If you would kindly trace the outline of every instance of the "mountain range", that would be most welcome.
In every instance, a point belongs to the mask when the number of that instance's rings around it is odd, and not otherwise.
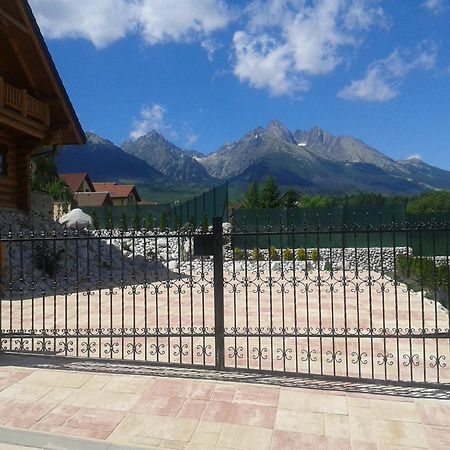
[[[227,180],[234,192],[243,192],[251,181],[260,180],[271,174],[282,189],[289,187],[310,193],[342,194],[356,192],[375,192],[393,194],[409,195],[432,189],[450,189],[450,172],[427,164],[419,159],[395,161],[358,139],[348,136],[335,136],[317,127],[307,131],[299,130],[292,132],[276,119],[265,128],[257,127],[235,142],[224,145],[214,153],[207,155],[179,148],[167,140],[160,133],[153,131],[135,140],[126,141],[120,148],[108,141],[93,134],[88,134],[88,142],[84,147],[68,146],[62,149],[58,164],[60,172],[88,172],[93,180],[126,180],[149,185],[194,185],[204,188]]]
[[[167,179],[161,172],[145,163],[140,159],[127,153],[110,141],[102,138],[92,133],[86,133],[87,141],[86,145],[82,146],[70,145],[62,148],[57,159],[58,173],[88,173],[93,181],[123,181],[128,180],[134,183],[146,183],[163,182]]]

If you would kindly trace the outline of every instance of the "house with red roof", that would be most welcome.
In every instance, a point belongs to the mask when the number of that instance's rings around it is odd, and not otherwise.
[[[68,173],[66,174],[60,174],[59,178],[66,183],[73,195],[74,194],[80,192],[95,192],[95,189],[91,180],[87,173]]]
[[[74,192],[74,199],[77,204],[77,206],[81,208],[86,207],[93,207],[112,206],[113,202],[109,192]]]
[[[65,182],[74,196],[76,202],[79,207],[98,207],[110,205],[134,205],[140,202],[141,199],[135,185],[123,185],[113,182],[105,182],[93,183],[87,173],[69,173],[69,174],[59,174],[60,179]]]
[[[135,186],[136,185],[122,185],[115,183],[93,183],[96,192],[108,192],[111,198],[113,205],[134,205],[142,201]]]

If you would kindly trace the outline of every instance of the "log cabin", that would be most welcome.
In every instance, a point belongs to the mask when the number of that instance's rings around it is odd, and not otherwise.
[[[28,210],[30,206],[30,158],[44,146],[57,146],[65,144],[84,144],[86,140],[84,133],[37,24],[27,0],[1,0],[0,5],[0,208],[8,208]]]

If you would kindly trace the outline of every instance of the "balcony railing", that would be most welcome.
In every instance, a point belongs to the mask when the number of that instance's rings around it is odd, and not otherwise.
[[[0,107],[4,107],[15,110],[23,115],[22,116],[30,118],[48,126],[50,122],[50,117],[48,105],[28,94],[25,89],[19,89],[5,82],[1,76],[0,78]]]

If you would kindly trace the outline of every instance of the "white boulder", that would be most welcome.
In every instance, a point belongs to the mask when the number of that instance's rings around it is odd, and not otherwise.
[[[68,213],[64,215],[59,219],[59,223],[69,228],[73,228],[81,230],[82,229],[89,228],[93,223],[91,216],[85,213],[79,208],[75,208]]]

